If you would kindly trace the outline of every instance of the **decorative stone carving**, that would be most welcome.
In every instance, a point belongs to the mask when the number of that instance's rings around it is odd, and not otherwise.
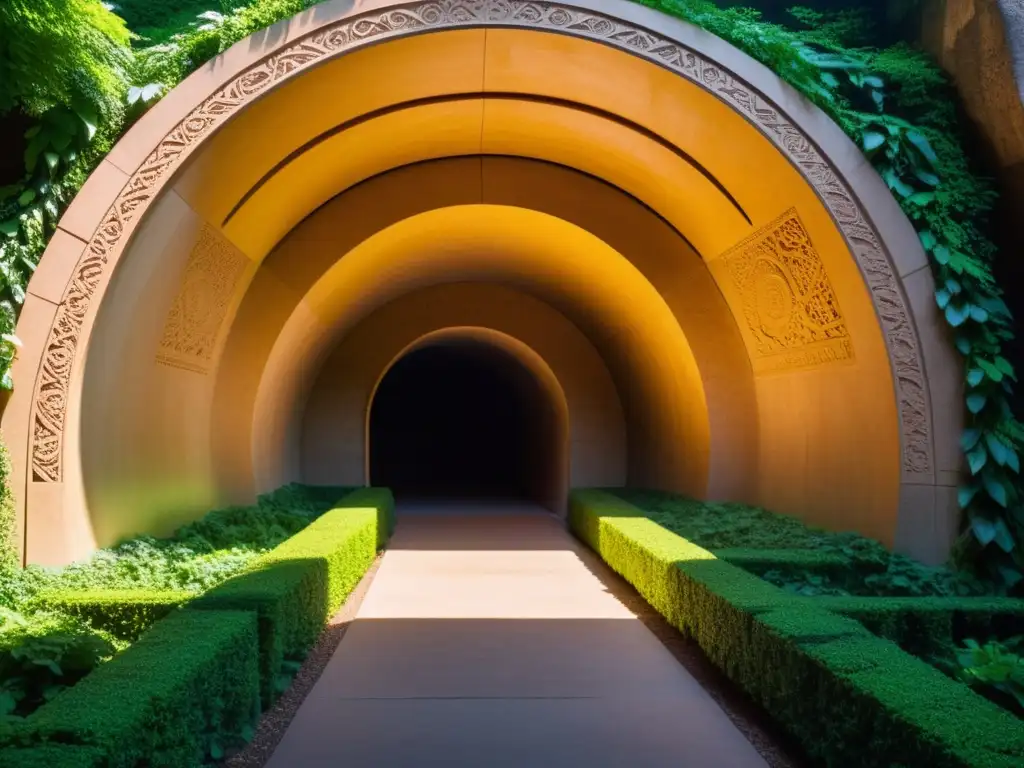
[[[721,257],[734,286],[747,323],[754,371],[763,372],[813,367],[853,359],[852,341],[824,266],[795,210],[791,209],[735,246]]]
[[[430,0],[368,11],[310,32],[243,71],[196,108],[169,133],[130,178],[91,241],[57,311],[36,383],[31,453],[34,479],[53,482],[62,478],[61,455],[69,385],[84,318],[94,295],[105,285],[107,262],[124,246],[139,217],[181,163],[210,133],[263,92],[309,67],[368,44],[431,30],[487,26],[552,31],[587,39],[625,51],[682,75],[737,110],[776,145],[816,190],[843,233],[872,294],[889,349],[899,402],[904,473],[929,473],[933,465],[929,403],[920,351],[902,290],[890,258],[850,190],[811,141],[777,105],[715,61],[659,33],[596,12],[555,3],[508,0]]]
[[[248,259],[220,234],[209,226],[205,226],[191,252],[183,274],[181,286],[167,317],[157,356],[160,363],[201,373],[208,372],[224,319],[238,282],[244,272]]]

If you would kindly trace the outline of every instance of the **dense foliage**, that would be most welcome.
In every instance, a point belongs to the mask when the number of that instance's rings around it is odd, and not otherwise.
[[[387,489],[340,489],[291,487],[261,501],[284,509],[298,502],[317,512],[326,505],[334,508],[257,560],[250,568],[182,607],[176,605],[131,644],[78,682],[23,718],[0,721],[0,764],[58,768],[141,765],[186,768],[219,763],[250,738],[261,707],[261,689],[269,703],[286,684],[328,619],[339,608],[386,541],[393,525],[393,498]],[[79,593],[77,602],[84,616],[109,620],[132,635],[139,613],[110,611],[134,593]],[[148,607],[173,605],[180,596],[136,591]],[[67,593],[60,604],[68,608],[76,601]],[[222,535],[236,523],[218,527]]]
[[[74,684],[100,664],[113,656],[118,646],[116,640],[77,618],[55,612],[37,612],[29,617],[0,607],[0,719],[11,715],[25,716],[66,688]]]
[[[910,558],[890,552],[878,542],[853,533],[834,533],[808,526],[800,520],[744,504],[703,502],[664,492],[632,489],[614,489],[616,495],[644,510],[648,517],[669,530],[706,549],[717,552],[736,549],[751,550],[809,550],[826,557],[830,567],[824,572],[821,567],[792,567],[758,570],[761,577],[792,593],[803,595],[942,596],[984,594],[991,586],[966,574],[943,567],[930,567]]]
[[[971,473],[959,495],[964,514],[964,533],[957,552],[959,561],[973,566],[1009,589],[1024,576],[1024,498],[1020,495],[1020,456],[1024,429],[1011,412],[1009,402],[1016,373],[1002,351],[1013,336],[1012,319],[992,272],[994,247],[986,234],[988,213],[995,199],[991,184],[974,174],[961,147],[955,93],[946,77],[925,55],[902,44],[882,50],[871,48],[872,19],[857,11],[828,15],[804,7],[792,10],[797,30],[763,22],[758,12],[747,9],[721,9],[708,0],[641,0],[719,35],[765,64],[829,114],[863,149],[915,227],[932,263],[938,288],[936,299],[954,333],[956,346],[965,359],[965,403],[969,423],[962,440]]]
[[[1018,768],[1024,761],[1024,730],[1014,715],[857,622],[831,609],[830,602],[841,598],[808,598],[789,594],[654,522],[640,509],[611,494],[593,490],[576,490],[570,496],[570,524],[573,532],[597,552],[606,563],[624,577],[673,626],[695,641],[722,672],[740,687],[801,745],[815,765],[926,766],[933,768]],[[922,598],[927,602],[945,604],[971,602],[1011,604],[1019,609],[1020,601],[1003,598]],[[859,603],[893,605],[893,598],[856,598]],[[901,606],[892,613],[901,618],[908,612]]]
[[[989,641],[983,644],[968,638],[963,646],[958,650],[957,657],[962,677],[970,684],[986,692],[993,691],[1002,697],[1007,707],[1015,710],[1018,715],[1024,715],[1024,637],[1018,636],[1002,641]]]
[[[159,622],[135,643],[19,723],[0,732],[0,747],[12,745],[6,754],[0,750],[0,764],[17,766],[41,764],[33,761],[42,748],[51,744],[67,745],[67,749],[52,756],[47,768],[98,768],[156,766],[164,768],[196,768],[224,758],[224,750],[249,738],[259,712],[256,616],[243,612],[196,611],[185,608]]]
[[[120,132],[124,121],[124,99],[132,66],[129,33],[121,19],[109,11],[100,0],[6,0],[0,4],[0,137],[6,150],[0,168],[0,333],[12,334],[27,282],[63,209]],[[12,388],[7,372],[15,351],[7,339],[0,347],[4,388]]]
[[[30,712],[41,703],[78,680],[178,604],[246,570],[261,556],[297,533],[349,491],[345,488],[310,488],[292,484],[259,499],[258,505],[215,510],[164,539],[141,535],[94,554],[90,559],[58,570],[33,566],[22,569],[10,563],[0,570],[0,716]],[[105,596],[90,596],[100,589]]]
[[[957,560],[1012,589],[1024,575],[1024,503],[1020,483],[1020,455],[1024,430],[1011,412],[1008,399],[1017,375],[1002,350],[1012,336],[1012,320],[990,269],[995,249],[985,234],[994,192],[973,172],[961,147],[955,95],[944,74],[921,53],[905,45],[872,47],[878,36],[871,13],[851,11],[827,14],[806,8],[793,9],[788,26],[766,22],[757,10],[721,7],[710,0],[638,0],[723,37],[769,67],[825,111],[862,147],[919,233],[933,264],[938,288],[936,299],[954,333],[956,345],[965,358],[965,403],[969,424],[962,441],[970,472],[959,498],[966,515]],[[116,7],[140,35],[131,51],[123,23],[98,0],[9,0],[0,7],[0,42],[0,73],[0,124],[27,126],[21,179],[0,190],[0,333],[10,333],[29,277],[61,210],[92,166],[123,128],[190,72],[235,42],[312,4],[311,0],[121,0]],[[0,372],[4,386],[12,386],[6,370],[16,350],[9,336],[0,339]],[[887,5],[894,19],[916,3],[894,0]]]
[[[202,12],[212,9],[220,10],[222,3],[218,0],[116,0],[110,4],[111,10],[123,19],[128,27],[141,38],[141,42],[161,42],[170,35],[186,27]]]

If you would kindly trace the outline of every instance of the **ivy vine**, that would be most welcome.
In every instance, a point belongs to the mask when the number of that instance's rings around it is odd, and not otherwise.
[[[640,0],[720,36],[766,65],[832,117],[865,153],[915,227],[932,266],[936,287],[936,301],[951,329],[956,348],[964,358],[966,426],[961,441],[969,473],[957,496],[963,512],[963,530],[953,553],[957,562],[989,578],[1004,590],[1019,588],[1024,574],[1024,509],[1020,486],[1020,455],[1024,438],[1024,428],[1011,411],[1009,398],[1017,378],[1014,367],[1003,354],[1004,345],[1013,338],[1013,320],[991,270],[995,248],[985,234],[986,218],[995,197],[991,185],[972,172],[960,144],[955,95],[946,77],[924,54],[902,44],[882,51],[871,47],[872,21],[864,11],[822,12],[800,7],[790,10],[798,30],[765,22],[757,10],[739,8],[723,9],[706,0]]]

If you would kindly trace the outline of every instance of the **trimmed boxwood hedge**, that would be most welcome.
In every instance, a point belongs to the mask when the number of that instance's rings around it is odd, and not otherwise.
[[[106,631],[122,640],[133,641],[157,621],[193,598],[194,594],[182,591],[110,590],[92,590],[83,592],[64,592],[43,594],[37,601],[37,607],[56,610],[79,617],[89,622],[94,628]]]
[[[849,561],[844,557],[826,552],[804,549],[779,549],[728,548],[713,551],[717,558],[751,571],[758,573],[770,570],[781,571],[785,573],[798,572],[812,572],[818,574],[831,576],[841,574],[849,569]],[[885,567],[880,565],[879,570]]]
[[[43,745],[45,746],[23,748],[17,747],[0,748],[0,766],[7,768],[105,768],[104,751],[95,748],[60,745]]]
[[[388,489],[368,488],[353,492],[303,530],[260,558],[250,570],[217,586],[191,603],[192,608],[203,610],[241,609],[255,611],[259,621],[261,688],[264,705],[272,703],[285,660],[299,660],[314,642],[325,624],[338,609],[372,563],[378,550],[386,541],[393,527],[393,497]]]
[[[339,608],[387,540],[394,525],[394,500],[387,489],[365,488],[348,494],[331,510],[257,561],[252,570],[237,576],[176,611],[192,594],[173,592],[100,592],[45,595],[39,603],[78,614],[124,638],[138,637],[137,642],[22,721],[0,724],[0,766],[63,768],[137,768],[142,765],[166,768],[193,768],[221,755],[225,748],[249,735],[286,656],[298,658],[315,640],[328,618]]]
[[[90,765],[93,753],[100,752],[104,768],[131,768],[141,765],[193,767],[253,725],[259,713],[258,637],[255,615],[244,611],[198,611],[183,609],[158,622],[134,644],[4,734],[8,743],[24,747],[25,756],[16,753],[14,765],[44,757],[48,744],[89,749],[53,751],[54,766]]]
[[[948,643],[969,637],[1008,636],[1024,634],[1024,600],[994,597],[829,597],[814,597],[814,604],[833,612],[854,618],[875,634],[893,641],[915,655],[924,656],[942,652]]]
[[[637,508],[603,491],[574,491],[570,498],[570,527],[675,627],[695,639],[711,660],[767,710],[798,741],[812,758],[830,766],[928,766],[932,768],[1017,768],[1024,763],[1024,729],[1017,718],[884,639],[874,636],[858,621],[826,610],[818,599],[790,595],[654,523]]]

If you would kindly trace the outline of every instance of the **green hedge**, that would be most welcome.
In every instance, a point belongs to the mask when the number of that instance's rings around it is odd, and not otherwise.
[[[366,487],[357,489],[345,496],[340,504],[348,509],[363,506],[377,510],[378,549],[382,549],[394,532],[395,518],[395,504],[392,492],[388,488],[372,487]]]
[[[714,550],[715,557],[756,573],[761,573],[771,570],[777,570],[785,573],[796,572],[810,572],[831,576],[845,575],[849,568],[849,559],[839,555],[807,549],[785,549],[771,550],[747,548],[730,548]],[[878,570],[884,570],[884,565],[879,564]]]
[[[53,749],[54,766],[87,766],[98,751],[104,768],[136,768],[142,764],[167,768],[192,768],[252,727],[259,714],[258,636],[254,615],[243,611],[198,611],[183,609],[158,622],[133,645],[6,733],[7,740],[24,748],[8,753],[15,755],[13,766],[43,760]],[[87,748],[61,750],[60,745]]]
[[[373,561],[380,546],[386,541],[393,524],[393,498],[388,490],[368,488],[352,493],[302,531],[259,559],[252,569],[225,582],[206,593],[190,605],[197,609],[237,609],[255,611],[259,621],[261,688],[264,705],[269,705],[275,697],[285,660],[300,660],[316,640],[328,620],[339,608]]]
[[[36,600],[39,607],[53,609],[79,617],[89,622],[94,628],[107,631],[119,639],[133,641],[139,638],[150,626],[193,598],[194,594],[182,591],[118,590],[92,590],[94,591],[47,593]]]
[[[7,768],[105,768],[104,753],[101,749],[60,745],[43,745],[45,746],[21,748],[17,747],[0,748],[0,766]]]
[[[1017,718],[889,642],[870,633],[859,621],[824,610],[816,599],[792,596],[653,523],[639,509],[616,497],[600,491],[574,491],[570,498],[570,525],[575,533],[639,591],[671,624],[696,640],[710,659],[778,720],[801,744],[811,757],[830,766],[928,766],[932,768],[1017,768],[1024,763],[1024,732]]]
[[[910,652],[921,656],[942,652],[943,646],[955,640],[1024,634],[1024,600],[993,597],[829,597],[813,598],[816,606],[856,619],[875,634],[891,640]]]

